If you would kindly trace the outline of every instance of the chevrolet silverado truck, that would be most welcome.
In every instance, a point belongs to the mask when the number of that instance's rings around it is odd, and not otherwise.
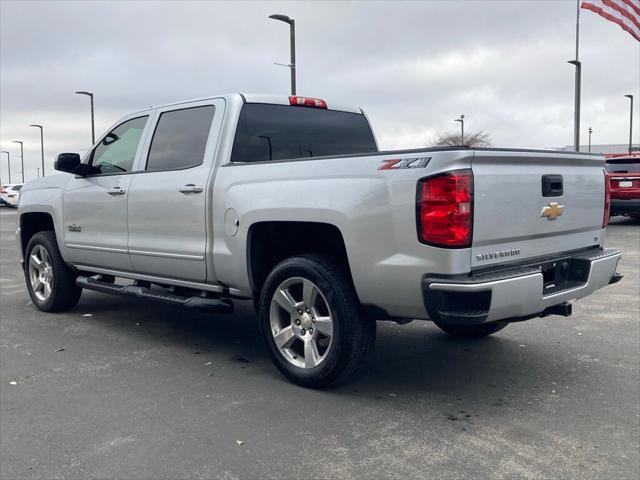
[[[238,301],[253,300],[266,347],[277,368],[294,383],[320,388],[347,378],[359,370],[374,344],[377,319],[404,323],[417,319],[431,320],[444,331],[455,336],[482,337],[499,331],[512,322],[551,315],[571,315],[571,302],[621,279],[616,269],[621,252],[604,247],[609,203],[603,156],[567,152],[456,147],[380,152],[364,111],[309,97],[232,94],[157,107],[129,115],[112,126],[83,157],[69,152],[57,156],[55,168],[66,173],[32,181],[21,190],[17,239],[28,291],[36,308],[50,313],[75,307],[83,289],[160,301],[219,314],[231,313]]]

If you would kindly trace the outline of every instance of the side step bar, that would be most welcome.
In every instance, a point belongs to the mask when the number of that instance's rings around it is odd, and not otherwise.
[[[229,300],[224,300],[193,296],[188,297],[179,295],[151,290],[148,286],[132,285],[124,286],[99,280],[91,277],[79,276],[76,280],[76,285],[82,288],[110,294],[133,296],[135,297],[159,301],[179,306],[204,310],[214,313],[224,314],[233,312],[233,303]]]

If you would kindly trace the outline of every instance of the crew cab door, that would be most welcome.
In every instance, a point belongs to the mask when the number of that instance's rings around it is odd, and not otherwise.
[[[82,177],[76,177],[70,180],[65,189],[63,201],[64,231],[64,239],[70,261],[78,266],[93,266],[119,270],[131,271],[132,267],[127,249],[127,199],[133,175],[131,173],[141,154],[142,139],[148,122],[149,116],[139,116],[127,119],[111,130],[101,139],[84,160],[89,166],[90,174]]]
[[[135,272],[142,274],[203,283],[207,279],[206,252],[210,219],[206,215],[210,191],[208,187],[212,172],[216,147],[224,109],[224,100],[209,100],[164,108],[158,111],[148,149],[143,158],[142,171],[133,177],[128,203],[129,251]]]

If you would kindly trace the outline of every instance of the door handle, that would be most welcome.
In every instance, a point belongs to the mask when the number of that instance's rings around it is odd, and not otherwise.
[[[203,187],[193,184],[188,184],[179,188],[180,193],[200,193],[203,191]]]
[[[118,187],[113,187],[107,192],[111,195],[122,195],[126,193],[126,191],[124,188]]]

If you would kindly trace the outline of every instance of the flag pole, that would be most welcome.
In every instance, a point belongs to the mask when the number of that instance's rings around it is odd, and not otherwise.
[[[575,60],[567,62],[575,66],[575,78],[574,121],[574,151],[580,151],[580,118],[581,84],[581,63],[579,60],[579,30],[580,8],[580,0],[576,0],[576,37]]]
[[[579,30],[580,8],[580,0],[576,0],[576,49],[575,60],[579,60]]]

